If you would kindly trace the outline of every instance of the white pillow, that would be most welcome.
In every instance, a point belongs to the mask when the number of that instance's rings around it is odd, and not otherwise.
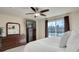
[[[61,39],[60,44],[60,48],[65,48],[66,46],[66,44],[71,32],[69,31],[67,31],[67,33],[66,31],[64,35]]]
[[[69,52],[75,52],[79,50],[79,33],[77,32],[72,32],[70,38],[68,39],[66,51]]]

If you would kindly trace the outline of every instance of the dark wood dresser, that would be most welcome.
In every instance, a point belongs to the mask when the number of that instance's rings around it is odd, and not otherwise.
[[[1,43],[2,47],[1,48],[2,51],[12,48],[26,44],[26,42],[21,42],[21,40],[24,40],[24,36],[22,35],[17,34],[15,35],[8,35],[7,37],[3,37]]]

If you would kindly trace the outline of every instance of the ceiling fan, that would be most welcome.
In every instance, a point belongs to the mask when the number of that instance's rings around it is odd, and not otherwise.
[[[34,14],[35,19],[37,16],[46,16],[46,15],[42,13],[47,12],[50,10],[48,9],[47,9],[39,11],[39,8],[35,7],[29,7],[35,12],[33,13],[27,13],[24,15],[29,15]]]

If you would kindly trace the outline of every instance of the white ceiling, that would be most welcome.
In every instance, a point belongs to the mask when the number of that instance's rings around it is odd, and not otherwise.
[[[28,7],[0,7],[0,14],[6,14],[20,17],[25,18],[34,19],[34,15],[25,15],[25,13],[29,13],[34,12]],[[64,14],[67,13],[68,13],[79,10],[79,8],[75,7],[39,7],[38,6],[39,10],[49,9],[49,12],[45,12],[45,13],[47,16],[46,17],[42,16],[37,17],[37,19],[39,19],[51,17]]]

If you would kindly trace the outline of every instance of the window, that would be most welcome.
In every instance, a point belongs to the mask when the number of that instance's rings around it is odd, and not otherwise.
[[[54,20],[50,21],[49,19],[48,24],[48,37],[55,36],[62,36],[64,33],[64,18],[62,18]]]

